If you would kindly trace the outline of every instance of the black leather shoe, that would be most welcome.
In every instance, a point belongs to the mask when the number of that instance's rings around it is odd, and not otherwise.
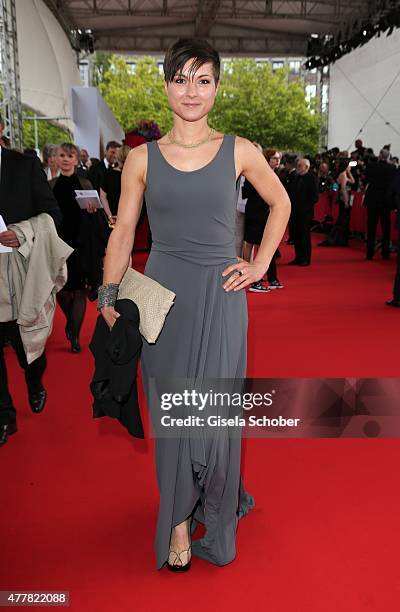
[[[0,426],[0,446],[4,445],[7,441],[9,436],[17,432],[17,428],[16,423],[10,423],[12,424],[8,424]]]
[[[297,265],[301,267],[310,266],[310,262],[298,262]]]
[[[299,265],[297,260],[293,259],[295,260],[293,260],[289,262],[288,261],[288,265],[292,266],[297,265]]]
[[[388,300],[386,301],[386,305],[391,306],[396,308],[400,308],[400,302],[393,299],[392,300]]]
[[[74,353],[80,353],[81,351],[81,347],[78,339],[76,338],[72,338],[71,341],[71,352]]]
[[[29,401],[32,412],[37,413],[38,413],[42,412],[45,406],[47,395],[46,391],[43,387],[43,389],[36,393],[32,394],[29,395]]]

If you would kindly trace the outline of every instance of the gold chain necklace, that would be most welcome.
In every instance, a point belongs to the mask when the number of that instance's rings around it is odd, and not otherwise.
[[[187,144],[180,141],[177,141],[172,135],[172,130],[167,134],[170,143],[173,144],[186,148],[195,148],[209,141],[215,132],[216,131],[212,128],[211,127],[208,136],[204,139],[196,143]]]

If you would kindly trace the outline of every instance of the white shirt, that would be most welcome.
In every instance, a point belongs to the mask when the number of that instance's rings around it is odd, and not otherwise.
[[[50,167],[48,167],[44,169],[48,181],[52,180],[52,179],[60,176],[60,170],[58,169],[56,174],[54,178],[52,175],[52,173]]]

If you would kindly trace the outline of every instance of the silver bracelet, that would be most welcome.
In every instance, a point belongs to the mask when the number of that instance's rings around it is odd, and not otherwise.
[[[118,296],[119,284],[113,283],[107,283],[109,284],[101,285],[98,289],[97,311],[101,309],[108,306],[114,306]]]

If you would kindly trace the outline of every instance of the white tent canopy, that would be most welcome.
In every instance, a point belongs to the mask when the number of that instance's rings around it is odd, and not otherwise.
[[[60,118],[57,122],[71,130],[79,145],[88,148],[92,156],[99,157],[106,140],[121,140],[124,132],[95,88],[80,88],[81,83],[76,55],[65,32],[53,14],[42,0],[16,0],[18,45],[20,70],[21,96],[22,102],[41,116],[52,118]]]
[[[365,146],[374,148],[376,153],[383,145],[391,143],[392,154],[400,154],[400,114],[399,110],[400,90],[400,29],[390,35],[373,39],[365,45],[340,59],[330,69],[329,116],[329,147],[337,146],[343,149],[354,149],[354,138],[361,138]]]
[[[65,33],[54,16],[41,0],[16,0],[17,30],[20,70],[21,94],[22,102],[40,114],[50,117],[70,117],[69,98],[71,86],[80,85],[80,76],[76,56]],[[63,120],[59,122],[68,128],[73,129],[72,122]]]

